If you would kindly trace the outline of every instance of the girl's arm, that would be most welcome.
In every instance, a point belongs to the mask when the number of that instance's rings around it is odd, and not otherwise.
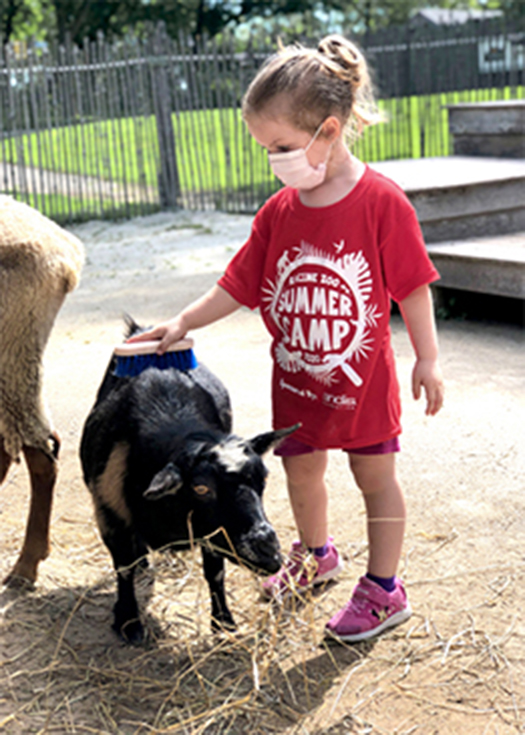
[[[157,350],[157,354],[163,354],[171,344],[183,338],[189,330],[206,326],[232,313],[242,305],[230,296],[228,292],[216,284],[204,295],[188,306],[173,319],[160,323],[151,329],[138,335],[132,337],[128,340],[130,343],[148,340],[161,340]]]
[[[415,290],[405,299],[399,303],[400,310],[408,331],[416,356],[416,361],[412,375],[412,390],[415,400],[419,399],[422,386],[425,391],[427,403],[426,410],[426,415],[435,415],[443,405],[444,391],[443,379],[438,360],[438,346],[431,293],[429,286],[425,285]]]

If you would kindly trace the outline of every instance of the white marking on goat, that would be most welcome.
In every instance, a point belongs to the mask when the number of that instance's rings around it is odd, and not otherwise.
[[[239,439],[231,439],[223,443],[216,446],[215,451],[218,462],[225,468],[227,472],[240,472],[243,468],[246,462],[247,458],[245,451],[245,443]]]
[[[124,478],[126,473],[129,450],[129,445],[122,442],[116,443],[112,450],[102,474],[91,484],[91,489],[97,500],[97,502],[101,502],[106,505],[128,526],[132,525],[132,517],[131,512],[124,497],[123,490]]]

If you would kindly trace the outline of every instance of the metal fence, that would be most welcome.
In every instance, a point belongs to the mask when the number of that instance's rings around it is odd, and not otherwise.
[[[241,97],[251,77],[272,49],[251,44],[242,52],[235,52],[231,36],[193,46],[171,39],[158,29],[147,39],[129,37],[117,43],[98,42],[43,51],[31,47],[23,54],[7,46],[0,55],[0,190],[28,202],[60,223],[99,217],[128,217],[170,207],[194,209],[218,209],[231,212],[254,212],[278,186],[268,167],[266,156],[250,138],[240,116]],[[404,29],[360,39],[374,72],[378,95],[389,122],[370,128],[355,146],[355,153],[366,161],[451,154],[445,104],[461,101],[524,97],[524,33],[491,23],[490,28],[444,29],[433,32]]]

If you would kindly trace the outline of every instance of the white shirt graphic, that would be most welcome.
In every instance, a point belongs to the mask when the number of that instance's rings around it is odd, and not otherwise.
[[[325,385],[330,385],[339,380],[341,373],[358,388],[363,384],[358,363],[372,352],[374,339],[369,335],[382,315],[371,299],[373,288],[370,266],[362,252],[344,253],[345,241],[334,244],[335,255],[331,256],[318,248],[303,241],[298,247],[285,251],[277,263],[276,281],[268,280],[263,299],[266,303],[266,309],[283,336],[276,343],[276,360],[284,371],[294,373],[303,370]]]

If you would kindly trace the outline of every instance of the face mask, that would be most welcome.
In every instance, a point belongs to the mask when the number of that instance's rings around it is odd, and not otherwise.
[[[279,153],[272,153],[268,154],[268,159],[273,172],[284,184],[297,189],[308,190],[314,188],[319,185],[324,181],[326,175],[327,161],[330,153],[331,145],[325,160],[316,167],[312,166],[308,160],[306,153],[317,137],[325,121],[323,121],[305,148]]]

